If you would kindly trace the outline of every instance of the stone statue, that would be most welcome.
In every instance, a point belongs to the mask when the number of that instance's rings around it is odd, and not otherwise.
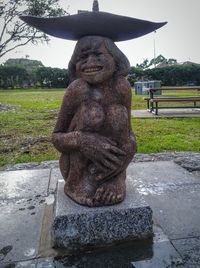
[[[122,41],[138,37],[160,28],[166,23],[156,23],[112,14],[103,12],[99,12],[98,1],[94,0],[93,12],[80,12],[79,14],[57,18],[42,18],[30,16],[20,16],[24,21],[48,34],[61,38],[78,41],[69,64],[69,71],[71,82],[66,91],[56,125],[53,134],[53,144],[61,154],[60,161],[60,168],[65,181],[64,193],[77,203],[88,206],[99,206],[112,205],[120,202],[124,199],[126,191],[125,181],[126,177],[126,169],[136,151],[136,143],[134,135],[131,129],[131,117],[130,113],[131,105],[131,89],[126,77],[129,71],[129,61],[113,41]]]
[[[130,85],[125,77],[128,73],[129,69],[129,62],[125,56],[110,39],[98,36],[88,36],[80,39],[77,44],[73,55],[69,64],[69,69],[70,77],[73,81],[66,91],[53,135],[53,145],[61,152],[60,167],[62,174],[66,181],[64,191],[69,196],[75,201],[81,204],[91,206],[98,206],[109,205],[121,202],[125,196],[125,188],[126,169],[136,150],[136,145],[135,138],[131,129],[130,117],[131,101],[131,90]]]

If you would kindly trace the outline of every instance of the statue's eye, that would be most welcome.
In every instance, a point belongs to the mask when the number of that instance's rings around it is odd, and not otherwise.
[[[95,52],[95,54],[94,52],[95,56],[99,57],[100,56],[103,54],[100,52]]]
[[[83,60],[87,58],[87,54],[81,54],[79,57],[80,60]]]

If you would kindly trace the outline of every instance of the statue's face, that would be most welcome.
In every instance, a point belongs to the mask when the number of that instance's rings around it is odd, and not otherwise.
[[[103,43],[97,48],[89,48],[81,50],[81,52],[77,60],[76,67],[76,71],[77,77],[84,79],[86,81],[91,84],[99,84],[112,78],[113,74],[115,70],[115,62],[113,58],[108,52]]]

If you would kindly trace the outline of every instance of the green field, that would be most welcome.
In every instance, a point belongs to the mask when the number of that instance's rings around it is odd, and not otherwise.
[[[50,90],[0,90],[0,104],[14,105],[11,110],[0,112],[0,165],[28,162],[37,162],[58,159],[59,155],[53,147],[51,143],[51,136],[55,123],[56,118],[61,102],[64,93],[64,89],[52,89]],[[185,118],[183,119],[132,119],[132,125],[137,138],[138,146],[138,152],[143,153],[153,153],[171,151],[189,151],[200,152],[200,118]],[[143,100],[143,96],[135,96],[133,93],[133,100],[132,109],[146,109],[146,104]],[[188,95],[188,92],[175,93],[176,95],[183,94]]]

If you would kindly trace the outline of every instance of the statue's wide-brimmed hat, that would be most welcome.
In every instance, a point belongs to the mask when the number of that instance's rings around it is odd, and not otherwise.
[[[60,38],[71,40],[77,40],[84,36],[93,35],[104,36],[109,38],[115,41],[123,41],[128,40],[142,36],[156,30],[166,24],[166,22],[157,23],[139,19],[123,16],[113,14],[105,12],[93,11],[92,12],[86,11],[78,14],[58,17],[51,17],[45,18],[33,16],[20,16],[21,19],[30,25],[50,35]]]

